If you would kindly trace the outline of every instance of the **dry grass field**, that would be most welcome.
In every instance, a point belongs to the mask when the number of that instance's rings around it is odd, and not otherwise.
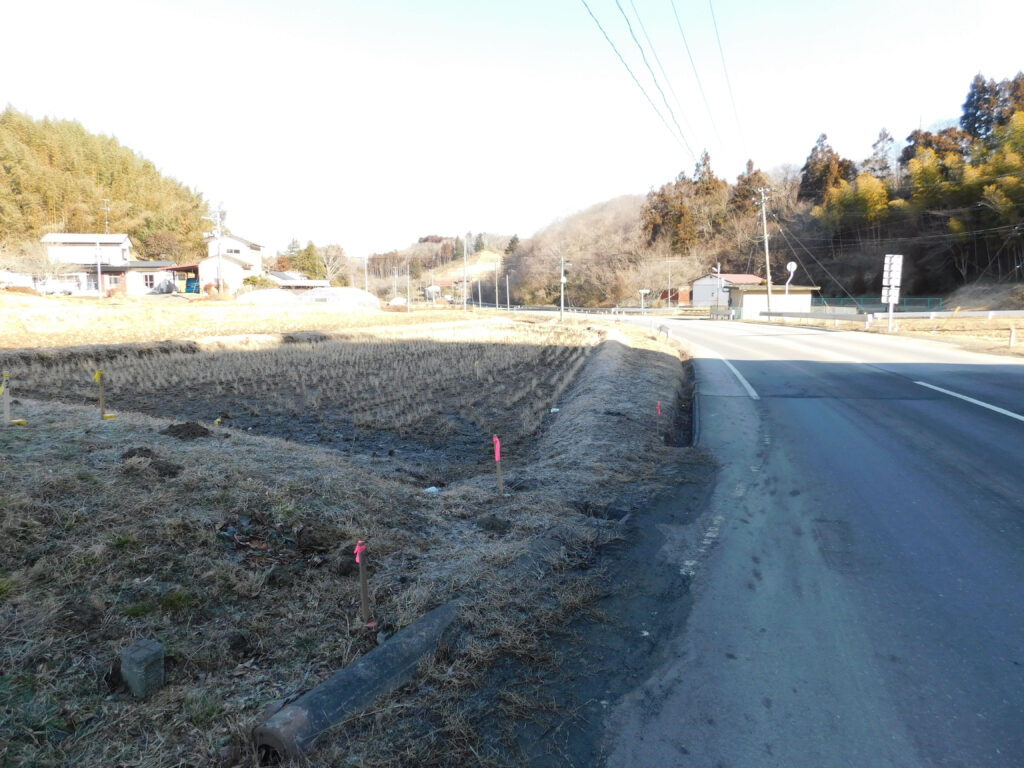
[[[703,458],[678,445],[688,429],[687,375],[677,353],[641,331],[459,312],[329,316],[203,302],[156,310],[143,303],[86,307],[74,300],[19,299],[3,305],[5,327],[17,326],[21,348],[0,352],[0,366],[11,373],[12,415],[28,424],[0,429],[0,764],[14,766],[256,766],[247,733],[266,704],[318,683],[430,609],[455,597],[465,600],[456,637],[420,668],[416,681],[335,729],[310,756],[309,765],[516,765],[512,739],[492,738],[539,706],[528,678],[495,687],[491,671],[511,658],[537,673],[556,664],[547,641],[613,586],[598,557],[602,546],[623,534],[616,520],[667,484],[711,471]],[[167,647],[166,686],[146,701],[133,700],[118,679],[119,650],[139,638],[157,638]],[[352,549],[358,538],[368,543],[374,629],[362,626]],[[491,435],[502,434],[507,496],[496,493]],[[94,371],[101,367],[112,420],[100,420]],[[660,399],[665,413],[660,424],[653,405]]]

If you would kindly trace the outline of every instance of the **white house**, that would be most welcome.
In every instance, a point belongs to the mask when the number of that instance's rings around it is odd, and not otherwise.
[[[41,282],[58,286],[59,292],[82,293],[96,293],[98,276],[101,290],[105,292],[122,289],[133,246],[127,234],[110,234],[52,233],[44,236],[40,241],[47,249],[50,263],[64,265],[61,275],[53,280]],[[53,286],[40,284],[44,291]]]
[[[728,306],[730,302],[730,292],[734,286],[745,285],[758,285],[764,282],[758,275],[744,274],[712,274],[696,279],[692,284],[691,305],[697,307]]]
[[[201,286],[211,285],[220,287],[224,293],[235,293],[240,289],[245,278],[263,274],[262,253],[263,247],[233,234],[224,234],[219,238],[212,236],[207,236],[208,256],[198,263],[198,278]]]
[[[40,240],[46,246],[50,263],[60,266],[52,279],[34,281],[36,289],[45,293],[93,294],[97,293],[97,276],[104,295],[117,291],[133,296],[174,291],[174,276],[167,268],[174,265],[172,261],[136,260],[130,258],[133,246],[129,237],[124,234],[51,233]]]

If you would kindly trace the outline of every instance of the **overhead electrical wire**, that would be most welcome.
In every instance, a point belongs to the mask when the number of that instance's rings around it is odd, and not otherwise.
[[[682,120],[690,134],[696,137],[697,133],[687,119],[686,114],[681,102],[663,65],[652,40],[648,33],[634,1],[630,0],[630,4],[648,46],[654,58],[660,72],[670,92],[673,96],[674,101],[679,110]]]
[[[656,88],[660,94],[667,110],[680,135],[695,163],[697,159],[685,138],[685,135],[665,94],[658,81],[657,77],[649,63],[643,47],[636,36],[628,16],[625,12],[619,0],[615,0],[616,5],[625,21],[631,37],[639,50],[642,60],[648,71]]]
[[[720,134],[716,123],[698,71],[690,48],[682,26],[676,6],[675,0],[671,0],[672,7],[679,31],[681,36],[699,89],[712,126],[712,128],[719,143],[724,148],[725,144]]]
[[[857,298],[851,294],[837,277],[831,273],[803,243],[797,238],[795,234],[789,233],[793,238],[818,266],[849,298],[853,299]],[[780,232],[794,254],[806,273],[808,271],[799,257],[789,240],[786,228],[776,214],[772,212],[772,217],[778,226]]]
[[[693,153],[683,137],[675,132],[651,98],[632,70],[591,9],[586,0],[581,0],[588,13],[594,21],[622,64],[630,75],[634,82],[645,98],[667,129],[681,146],[693,157]]]
[[[739,133],[741,142],[743,144],[745,154],[749,154],[746,150],[746,143],[737,109],[730,77],[729,76],[725,56],[713,7],[713,0],[709,0],[709,5],[717,42],[720,53],[723,69],[731,102]]]

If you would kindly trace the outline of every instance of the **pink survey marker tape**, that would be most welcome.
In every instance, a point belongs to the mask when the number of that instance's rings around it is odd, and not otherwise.
[[[495,461],[499,463],[501,459],[500,454],[500,441],[498,437],[494,436],[493,438],[495,451]]]
[[[659,400],[657,403],[657,413],[660,417],[661,413],[661,403]]]
[[[361,562],[361,555],[366,549],[366,545],[362,540],[358,540],[354,552],[355,556],[355,560],[357,564]]]

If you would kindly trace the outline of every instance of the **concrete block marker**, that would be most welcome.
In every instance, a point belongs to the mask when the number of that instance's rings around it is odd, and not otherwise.
[[[316,687],[267,717],[252,729],[253,741],[263,763],[271,763],[301,757],[325,731],[371,705],[378,698],[410,680],[422,658],[435,650],[443,635],[458,615],[458,603],[453,601],[434,609]]]
[[[155,640],[139,640],[121,651],[121,677],[136,698],[146,698],[161,688],[164,682],[164,646]]]

